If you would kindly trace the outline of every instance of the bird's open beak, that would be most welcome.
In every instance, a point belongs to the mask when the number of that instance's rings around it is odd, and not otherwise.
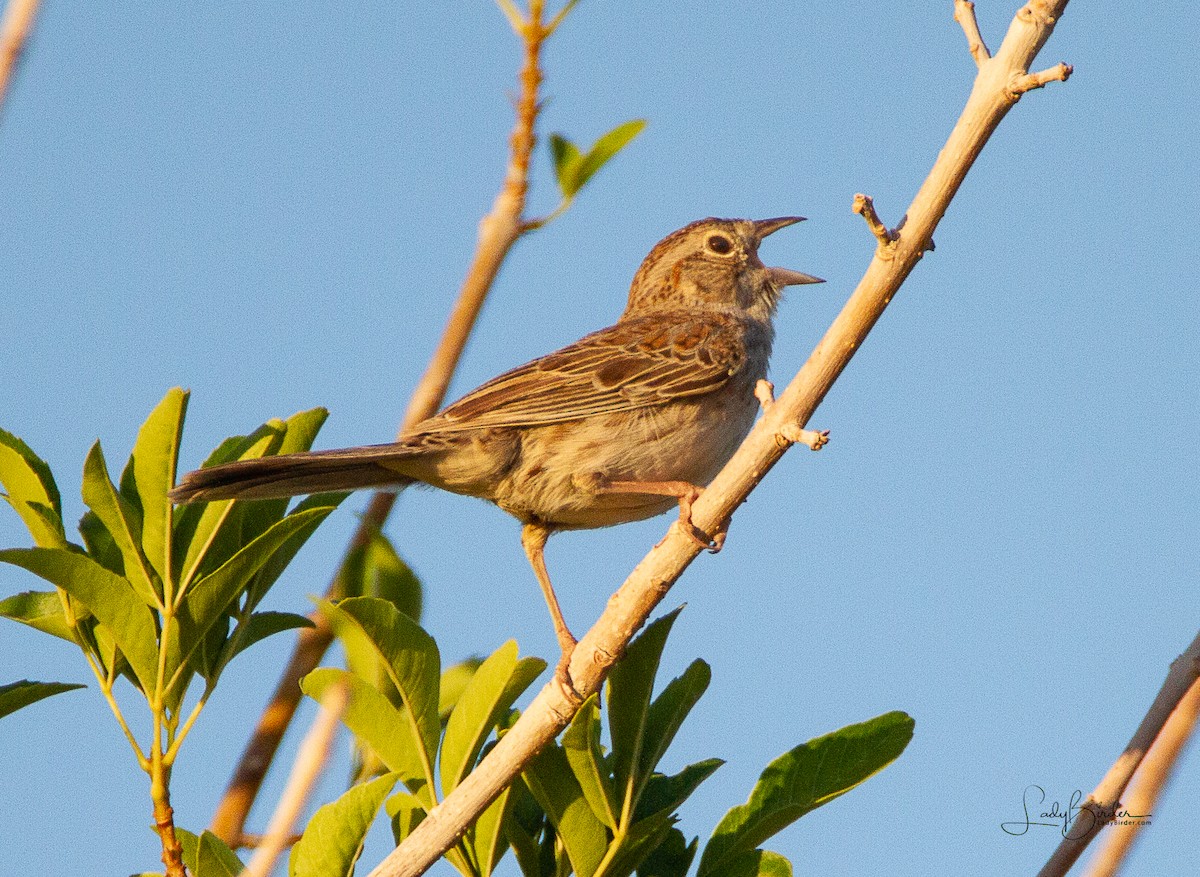
[[[824,283],[824,279],[789,269],[777,267],[767,267],[767,272],[772,282],[777,286],[782,287],[796,285]]]
[[[778,267],[768,267],[767,273],[774,284],[780,288],[793,285],[824,283],[823,279],[800,272]],[[755,228],[760,240],[773,233],[785,227],[804,221],[805,217],[779,217],[769,219],[754,221]]]

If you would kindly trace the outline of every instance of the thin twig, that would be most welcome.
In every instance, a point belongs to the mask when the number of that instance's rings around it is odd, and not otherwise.
[[[533,25],[519,29],[525,47],[514,126],[510,139],[510,156],[503,183],[489,214],[481,221],[476,251],[438,346],[412,396],[398,432],[399,436],[435,413],[443,401],[455,369],[487,295],[510,249],[524,232],[522,219],[526,202],[529,167],[536,140],[535,129],[540,106],[538,95],[542,77],[539,54],[548,31],[542,26],[538,2]],[[316,668],[334,638],[327,618],[319,612],[309,616],[315,627],[301,630],[296,647],[242,755],[212,821],[211,830],[230,846],[239,846],[248,815],[301,698],[300,679]],[[396,501],[395,493],[376,493],[371,499],[352,538],[340,567],[324,596],[333,600],[341,591],[340,582],[348,558],[382,528]]]
[[[1194,682],[1183,699],[1171,714],[1155,742],[1138,769],[1122,807],[1127,813],[1146,817],[1121,819],[1109,829],[1104,841],[1089,864],[1085,877],[1116,877],[1125,858],[1153,813],[1158,799],[1170,777],[1186,744],[1195,732],[1200,706],[1200,680]]]
[[[967,39],[969,51],[976,63],[977,67],[982,67],[984,63],[990,59],[991,55],[983,39],[979,29],[975,13],[975,4],[969,0],[955,0],[954,18],[961,26]]]
[[[907,213],[908,222],[889,259],[877,252],[862,280],[810,358],[692,508],[693,520],[702,531],[716,533],[785,451],[775,439],[785,424],[804,426],[929,245],[936,226],[987,140],[1014,104],[1007,91],[1012,73],[1026,70],[1051,33],[1068,0],[1033,0],[1014,20],[997,55],[979,71],[968,103]],[[415,877],[427,869],[541,749],[565,727],[576,707],[557,684],[547,684],[508,732],[454,791],[371,873],[371,877]],[[598,691],[612,663],[702,548],[672,525],[664,539],[644,557],[608,603],[601,617],[575,648],[568,671],[578,694],[585,698]]]
[[[871,197],[858,192],[854,197],[852,204],[852,212],[862,215],[869,229],[878,241],[880,248],[888,248],[900,237],[897,232],[888,228],[879,217],[876,211]]]
[[[339,723],[349,700],[349,688],[343,683],[330,688],[324,697],[317,717],[301,744],[286,786],[266,831],[260,839],[254,854],[243,872],[241,877],[268,877],[281,853],[287,848],[293,837],[293,830],[309,796],[326,765]]]
[[[1170,717],[1200,677],[1200,633],[1186,650],[1174,661],[1157,696],[1123,752],[1096,788],[1080,806],[1070,834],[1064,838],[1043,868],[1038,873],[1038,877],[1063,877],[1100,829],[1118,813],[1122,796],[1131,779]]]
[[[9,0],[0,28],[0,111],[2,111],[13,75],[33,27],[39,0]]]
[[[1019,96],[1031,90],[1043,87],[1051,82],[1068,80],[1073,72],[1073,67],[1065,63],[1060,63],[1037,73],[1017,75],[1014,79],[1011,86],[1012,95]]]

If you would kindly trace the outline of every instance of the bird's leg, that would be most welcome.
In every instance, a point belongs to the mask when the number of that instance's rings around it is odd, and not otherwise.
[[[725,540],[725,532],[724,528],[712,539],[707,538],[692,522],[691,514],[693,505],[703,492],[703,488],[685,481],[614,481],[597,474],[587,481],[586,488],[595,493],[629,493],[671,496],[678,500],[680,512],[679,523],[684,533],[700,546],[714,553],[720,550]]]
[[[544,559],[544,548],[552,529],[539,521],[524,524],[522,531],[522,545],[545,597],[551,614],[562,655],[555,670],[555,677],[569,695],[575,692],[568,670],[571,657],[578,642],[567,626],[548,574]]]

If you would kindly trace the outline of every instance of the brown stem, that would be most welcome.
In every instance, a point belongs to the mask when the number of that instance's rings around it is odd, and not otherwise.
[[[1133,815],[1128,820],[1120,820],[1107,832],[1105,840],[1096,853],[1086,873],[1086,877],[1116,877],[1126,856],[1139,836],[1144,825],[1149,824],[1156,802],[1169,779],[1187,742],[1195,732],[1200,706],[1200,680],[1194,682],[1186,695],[1169,717],[1158,737],[1138,769],[1128,794],[1122,804],[1122,809]],[[1132,817],[1145,815],[1145,819],[1136,819]]]
[[[173,820],[173,810],[170,804],[168,780],[170,770],[163,765],[160,753],[154,752],[151,774],[151,792],[155,829],[160,836],[162,848],[162,861],[166,869],[166,877],[186,877],[187,873],[182,860],[182,848],[177,837]]]
[[[538,92],[542,79],[540,52],[547,34],[537,2],[532,18],[520,32],[524,46],[515,124],[510,138],[510,156],[501,188],[488,215],[480,222],[477,248],[440,341],[406,409],[399,434],[436,413],[445,396],[453,374],[486,297],[510,249],[525,231],[523,221],[530,163],[536,140],[535,127],[540,108]],[[212,821],[211,830],[232,848],[240,845],[247,817],[301,698],[299,680],[316,667],[334,639],[328,621],[318,612],[309,616],[316,627],[302,630],[296,647],[242,755]],[[325,597],[337,598],[346,558],[384,525],[397,499],[394,493],[378,493],[373,495]]]
[[[692,508],[694,523],[707,533],[718,530],[787,449],[775,440],[787,423],[803,427],[929,245],[936,227],[965,176],[996,127],[1016,101],[1009,92],[1012,75],[1026,70],[1051,33],[1068,0],[1033,0],[1017,14],[996,56],[979,70],[967,105],[908,211],[903,231],[884,257],[878,249],[864,277],[807,362]],[[371,877],[414,877],[424,872],[542,748],[566,726],[577,707],[553,681],[542,690],[509,731],[463,782],[371,873]],[[701,549],[674,526],[664,539],[642,560],[611,599],[596,625],[582,638],[572,656],[568,673],[583,700],[598,690],[613,661]]]
[[[10,0],[6,8],[0,28],[0,110],[2,110],[12,77],[33,27],[34,21],[39,3],[38,0]]]
[[[1200,633],[1186,650],[1174,661],[1157,696],[1123,752],[1096,788],[1081,805],[1074,823],[1078,830],[1065,837],[1040,872],[1037,877],[1061,877],[1065,875],[1089,843],[1121,807],[1121,798],[1133,775],[1158,737],[1161,730],[1200,677]]]

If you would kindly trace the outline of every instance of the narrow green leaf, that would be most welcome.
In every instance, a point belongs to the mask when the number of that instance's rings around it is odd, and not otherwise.
[[[578,191],[582,184],[578,179],[578,170],[583,160],[583,156],[579,149],[572,142],[562,135],[555,133],[550,135],[549,142],[557,178],[564,200],[570,201]]]
[[[510,797],[510,806],[504,820],[503,830],[523,875],[527,877],[541,877],[545,873],[541,866],[541,847],[538,840],[545,824],[545,815],[533,797],[524,781],[518,777],[509,787]]]
[[[792,877],[793,871],[789,860],[774,852],[758,849],[744,852],[731,858],[728,863],[721,871],[722,877]]]
[[[111,480],[100,442],[96,441],[90,450],[84,464],[82,488],[82,499],[103,526],[119,551],[123,562],[121,573],[130,583],[143,602],[150,607],[162,607],[161,587],[155,579],[141,550],[141,526],[138,514],[117,491]]]
[[[736,857],[749,851],[808,812],[857,786],[899,757],[913,736],[914,720],[903,712],[890,712],[863,723],[852,725],[802,744],[777,758],[763,771],[746,804],[732,808],[717,826],[702,855],[697,877],[725,875]]]
[[[260,533],[245,534],[242,526],[246,504],[224,500],[215,502],[192,504],[178,508],[175,518],[175,539],[183,544],[176,546],[176,553],[182,550],[183,557],[180,565],[180,584],[185,587],[198,577],[206,575],[224,563],[246,543]],[[283,440],[284,428],[282,422],[265,424],[251,435],[227,440],[211,455],[205,466],[265,456],[277,449]]]
[[[448,795],[473,768],[480,751],[493,728],[515,700],[545,668],[545,662],[538,659],[517,660],[518,647],[514,640],[509,640],[484,661],[468,683],[447,724],[441,750],[441,777],[443,794]]]
[[[422,591],[420,581],[399,555],[390,540],[376,528],[362,544],[355,547],[346,559],[341,580],[344,596],[372,596],[386,599],[415,621],[419,621],[422,609]]]
[[[170,672],[191,655],[209,629],[227,610],[230,605],[248,586],[252,577],[278,552],[284,550],[294,541],[304,542],[333,509],[328,506],[288,516],[244,547],[218,569],[194,584],[185,597],[180,614],[180,638],[169,660]]]
[[[30,591],[17,594],[0,602],[0,617],[8,618],[73,643],[75,639],[63,613],[62,599],[57,592],[46,592]]]
[[[61,588],[85,605],[108,630],[133,670],[144,691],[153,691],[157,672],[157,647],[155,623],[150,609],[143,604],[128,581],[112,573],[87,556],[63,549],[46,548],[0,550],[0,561],[22,567]]]
[[[570,768],[563,750],[558,745],[551,743],[525,769],[523,777],[534,797],[552,822],[565,848],[572,866],[579,877],[591,877],[605,854],[608,843],[606,830],[594,814]]]
[[[672,828],[656,848],[637,868],[638,877],[686,877],[698,847],[698,838],[694,838],[689,844],[683,834],[678,828]]]
[[[385,801],[385,811],[391,823],[394,839],[397,846],[421,823],[427,814],[427,808],[432,805],[424,803],[415,795],[406,791],[400,791]]]
[[[175,830],[176,838],[181,846],[183,863],[190,874],[195,875],[198,867],[199,836],[176,825]]]
[[[294,613],[270,611],[253,613],[242,634],[230,659],[260,641],[275,634],[299,628],[311,628],[315,626],[311,620],[304,616]]]
[[[621,124],[598,139],[575,168],[576,192],[580,189],[609,161],[644,129],[646,122],[643,118]]]
[[[422,790],[421,801],[425,807],[432,807],[432,800],[426,788],[427,780],[419,749],[421,743],[415,734],[413,724],[402,710],[398,709],[373,687],[350,672],[335,668],[320,668],[308,674],[301,682],[301,690],[320,703],[328,690],[338,684],[346,684],[350,693],[349,701],[342,720],[348,729],[374,752],[389,770],[399,776],[405,784]]]
[[[510,785],[480,814],[473,827],[469,830],[467,838],[481,877],[489,877],[496,867],[506,851],[508,845],[503,829],[512,791]]]
[[[694,705],[706,690],[711,679],[711,671],[706,662],[697,658],[684,673],[668,684],[650,706],[647,715],[644,738],[639,766],[639,776],[646,777],[651,774],[668,748],[680,726]]]
[[[314,815],[290,855],[288,874],[293,877],[352,877],[355,863],[361,854],[365,837],[383,802],[398,779],[394,774],[388,774],[350,789],[335,801],[320,808]]]
[[[451,713],[457,704],[471,678],[478,669],[482,662],[478,657],[472,657],[449,667],[441,673],[439,699],[439,717],[442,722],[447,721]]]
[[[26,706],[53,695],[67,691],[87,687],[83,685],[53,682],[38,682],[25,680],[15,682],[0,686],[0,717],[8,715]]]
[[[620,840],[617,849],[610,853],[610,862],[604,873],[606,877],[628,877],[668,836],[673,824],[672,818],[665,814],[635,823]]]
[[[649,779],[639,800],[635,816],[637,820],[660,814],[666,815],[674,814],[682,804],[695,790],[699,785],[724,763],[722,759],[707,759],[686,767],[676,775],[670,776],[655,774]]]
[[[646,778],[637,774],[637,769],[641,762],[641,752],[652,690],[666,639],[682,606],[651,623],[631,644],[622,660],[615,666],[608,679],[607,692],[608,720],[612,746],[614,785],[623,795],[626,788],[639,788]]]
[[[50,468],[18,437],[0,428],[0,485],[3,489],[3,496],[25,523],[37,546],[65,548],[67,543],[61,518],[61,499]]]
[[[243,873],[245,866],[234,852],[218,837],[210,831],[205,830],[198,839],[194,877],[238,877]]]
[[[131,457],[129,469],[141,512],[142,546],[145,556],[162,581],[173,581],[171,567],[171,538],[173,507],[167,496],[168,490],[173,486],[177,465],[179,443],[189,394],[180,388],[171,389],[149,416],[139,431]]]
[[[569,765],[596,817],[608,828],[615,830],[619,819],[620,804],[604,761],[600,743],[601,726],[599,712],[598,695],[593,694],[583,704],[562,737],[562,745]]]
[[[125,562],[120,550],[108,529],[95,513],[89,510],[80,518],[78,529],[82,537],[87,554],[107,569],[118,575],[123,575]]]
[[[438,717],[440,658],[436,643],[418,624],[387,601],[370,597],[357,597],[340,601],[336,606],[321,600],[318,606],[330,619],[339,637],[360,631],[382,660],[389,679],[399,692],[422,746],[429,782],[433,782],[432,767],[440,735],[440,722]]]

